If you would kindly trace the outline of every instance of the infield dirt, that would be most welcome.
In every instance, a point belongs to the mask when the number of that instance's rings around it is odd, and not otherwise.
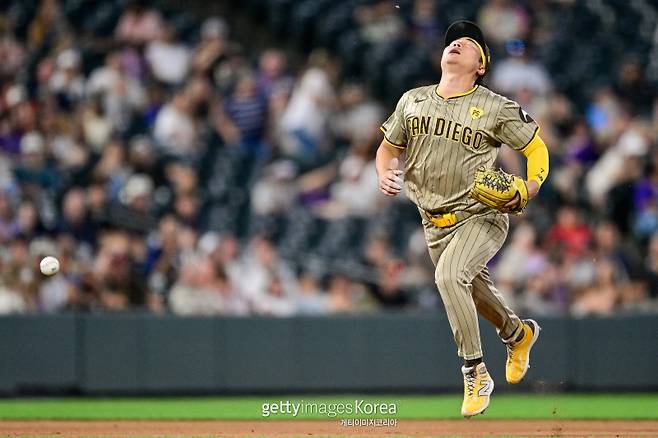
[[[378,436],[442,436],[461,437],[506,436],[595,437],[658,437],[658,421],[573,421],[553,420],[531,421],[487,420],[474,419],[470,420],[444,420],[428,421],[400,420],[395,427],[342,426],[339,420],[331,421],[37,421],[0,421],[0,436],[16,437],[33,436],[79,437],[84,436],[130,436],[139,437],[156,436],[160,437],[177,436]]]

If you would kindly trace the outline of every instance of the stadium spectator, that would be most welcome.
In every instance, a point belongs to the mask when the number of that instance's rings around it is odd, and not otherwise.
[[[14,218],[14,211],[13,205],[14,201],[6,190],[0,191],[0,244],[7,245],[18,233],[18,228]]]
[[[135,258],[131,247],[137,238],[125,232],[114,231],[106,233],[100,237],[100,246],[95,265],[95,275],[99,278],[100,302],[103,308],[114,311],[125,310],[132,307],[137,308],[145,308],[150,301],[144,277],[138,273],[138,262]]]
[[[353,285],[345,276],[338,275],[330,278],[328,285],[328,306],[331,313],[344,313],[355,312],[357,307],[352,291]]]
[[[324,216],[331,218],[350,216],[359,216],[366,217],[375,214],[388,200],[379,196],[376,172],[374,166],[374,156],[372,152],[372,143],[367,139],[355,141],[347,154],[338,167],[338,173],[333,184],[330,189],[330,197],[327,204],[323,206],[322,211]]]
[[[23,135],[20,142],[21,158],[21,163],[15,168],[15,174],[17,182],[22,185],[26,195],[37,198],[41,190],[56,190],[59,182],[59,176],[51,164],[47,161],[45,140],[39,132],[30,132]]]
[[[127,6],[124,12],[121,16],[115,30],[115,36],[118,41],[138,46],[144,45],[161,37],[164,31],[164,24],[162,19],[160,13],[155,10],[147,8],[145,2],[141,0],[132,0]]]
[[[286,289],[286,286],[278,276],[274,275],[270,275],[264,290],[256,299],[252,299],[251,305],[256,314],[281,317],[292,316],[296,311],[297,306],[292,296],[290,289]]]
[[[641,261],[635,251],[626,243],[621,241],[618,227],[612,221],[603,221],[596,226],[594,233],[594,257],[597,259],[610,259],[626,277],[636,277],[641,274],[643,270]]]
[[[237,316],[246,314],[248,310],[247,304],[234,290],[225,273],[221,267],[214,266],[209,260],[192,260],[187,264],[183,266],[180,280],[173,286],[170,298],[171,307],[174,313],[182,315],[230,315]]]
[[[413,8],[410,19],[410,25],[412,34],[417,44],[430,46],[441,40],[441,34],[442,24],[438,18],[440,15],[437,10],[437,3],[432,0],[415,0],[413,3]]]
[[[7,24],[0,25],[0,57],[3,61],[0,67],[0,79],[4,81],[11,81],[14,76],[18,73],[26,56],[26,52],[23,46],[10,31],[6,28]]]
[[[364,85],[357,83],[349,83],[340,88],[337,103],[338,107],[332,120],[332,129],[334,133],[338,138],[349,142],[354,141],[376,141],[372,138],[379,135],[379,126],[384,115],[384,112],[379,104],[370,97]]]
[[[431,261],[428,257],[424,231],[422,227],[418,226],[410,235],[408,240],[404,259],[407,264],[407,268],[403,271],[400,284],[404,289],[415,292],[413,299],[420,309],[434,309],[438,304],[440,297],[436,294],[434,278],[435,269]]]
[[[167,85],[172,86],[181,84],[185,79],[188,72],[191,54],[189,49],[181,42],[177,38],[175,29],[169,25],[165,25],[160,36],[148,44],[145,50],[145,58],[155,78]]]
[[[1,315],[25,313],[28,310],[25,302],[19,291],[11,287],[12,286],[4,281],[0,283],[0,313]]]
[[[217,241],[213,248],[208,251],[216,266],[220,266],[224,269],[230,281],[235,289],[241,294],[240,283],[243,272],[243,264],[240,244],[236,237],[229,233],[225,233],[217,237]]]
[[[58,228],[58,232],[64,235],[69,235],[74,238],[77,242],[93,246],[96,241],[96,235],[97,231],[88,214],[86,194],[84,190],[80,188],[72,188],[66,193],[62,202],[62,206],[61,219]]]
[[[527,13],[520,4],[510,0],[487,0],[484,5],[480,8],[478,15],[478,20],[484,33],[493,46],[502,47],[505,42],[511,39],[523,39],[527,34],[529,27],[529,17]]]
[[[545,69],[538,63],[531,60],[528,55],[525,43],[521,40],[515,39],[506,42],[505,47],[509,57],[500,62],[495,64],[492,73],[492,84],[496,89],[505,94],[511,95],[515,95],[523,90],[527,91],[535,95],[546,95],[550,90],[552,86],[548,75]]]
[[[618,303],[617,308],[613,310],[628,313],[638,313],[643,314],[650,313],[655,311],[655,305],[649,301],[648,286],[645,281],[635,280],[630,280],[621,290],[620,297]]]
[[[75,50],[70,48],[62,51],[56,56],[56,67],[49,80],[49,89],[55,96],[60,107],[65,110],[70,109],[83,97],[85,85],[84,80],[80,72],[80,54]]]
[[[198,153],[196,139],[197,134],[191,112],[191,104],[189,96],[185,90],[180,90],[173,96],[172,100],[163,107],[159,112],[155,121],[153,133],[157,145],[163,153],[174,156],[181,157],[194,157]]]
[[[125,155],[123,143],[120,139],[114,139],[106,144],[98,161],[92,170],[92,176],[97,181],[103,181],[106,185],[109,195],[112,200],[118,199],[120,189],[125,183],[129,177],[131,172],[129,167],[125,159]]]
[[[524,311],[537,316],[558,316],[564,314],[569,304],[565,286],[560,278],[559,270],[555,266],[550,263],[545,262],[540,265],[534,266],[532,271],[530,271],[527,282],[523,284],[524,289],[517,301],[517,302]]]
[[[335,72],[335,68],[325,51],[316,51],[310,55],[308,67],[301,77],[280,120],[280,130],[283,136],[281,140],[283,153],[304,163],[311,163],[318,158],[327,148],[326,142],[328,138],[328,123],[330,112],[334,105],[335,94],[332,82]]]
[[[397,13],[393,2],[382,0],[377,0],[361,6],[355,10],[355,17],[360,26],[359,30],[364,40],[373,45],[387,44],[395,41],[403,35],[403,28],[404,24]]]
[[[58,0],[42,0],[39,4],[34,16],[28,27],[27,38],[28,48],[31,50],[38,50],[49,41],[55,41],[67,31],[68,25],[62,13],[61,7]]]
[[[630,55],[620,65],[618,71],[614,87],[617,95],[624,101],[626,107],[631,110],[632,115],[640,115],[650,112],[655,94],[654,87],[647,79],[638,57]]]
[[[328,297],[320,290],[317,280],[311,272],[301,272],[297,279],[299,294],[297,300],[297,313],[304,315],[323,315],[328,313],[329,307]]]
[[[637,121],[628,125],[615,142],[592,167],[586,177],[586,186],[591,202],[595,205],[600,207],[604,205],[609,191],[619,183],[626,183],[629,179],[633,180],[640,176],[638,172],[642,171],[639,160],[649,152],[649,142],[642,122]]]
[[[592,233],[590,227],[585,223],[583,223],[582,216],[578,210],[571,206],[562,206],[557,213],[556,223],[549,229],[546,235],[546,245],[550,251],[562,253],[566,256],[573,257],[579,257],[583,255],[587,249],[590,242]]]
[[[596,263],[595,279],[592,284],[576,294],[572,307],[572,312],[575,316],[598,315],[607,315],[611,314],[620,297],[621,288],[625,279],[619,277],[613,263],[608,260],[603,260]]]
[[[259,215],[280,215],[290,210],[293,206],[297,198],[298,192],[297,182],[294,179],[297,173],[296,166],[289,160],[280,160],[272,163],[263,170],[263,175],[254,185],[251,195],[251,206],[254,212]]]
[[[91,97],[98,97],[102,103],[103,113],[111,123],[112,129],[118,132],[124,132],[129,125],[133,115],[141,110],[146,103],[146,99],[144,87],[136,78],[131,76],[123,64],[122,53],[114,51],[107,55],[104,65],[98,67],[92,71],[86,84],[86,94]],[[101,144],[91,143],[100,148]],[[100,113],[100,109],[96,109],[96,113]]]
[[[30,262],[31,260],[28,242],[26,238],[22,236],[18,236],[11,241],[8,248],[8,257],[3,258],[3,268],[2,283],[5,289],[4,294],[5,304],[7,311],[25,311],[38,312],[37,299],[37,290],[38,288],[36,266]]]
[[[537,237],[535,229],[529,224],[521,223],[512,233],[509,244],[505,246],[501,253],[500,257],[492,271],[499,286],[499,290],[504,296],[506,301],[515,302],[514,291],[523,288],[526,283],[532,281],[533,277],[537,276],[543,267],[549,268],[545,255],[536,244]],[[542,279],[538,279],[533,286],[532,292],[541,294],[543,290],[543,285],[537,282]]]
[[[264,157],[268,152],[265,140],[268,104],[266,96],[258,88],[255,78],[251,72],[244,72],[237,81],[234,91],[229,95],[224,105],[226,116],[222,124],[222,133],[227,143],[238,146],[248,154],[257,157]]]
[[[257,235],[251,240],[249,251],[244,262],[239,288],[257,313],[283,316],[292,314],[295,309],[294,296],[296,292],[295,287],[296,283],[294,274],[290,266],[281,259],[275,246],[267,239]]]
[[[287,60],[284,52],[274,49],[267,49],[260,57],[259,62],[258,85],[259,88],[270,101],[274,95],[282,95],[289,96],[292,90],[294,84],[294,80],[287,70]]]
[[[114,206],[110,213],[116,215],[114,220],[125,224],[124,227],[129,230],[137,232],[146,232],[151,229],[155,224],[156,220],[154,215],[156,214],[154,202],[152,197],[154,189],[153,181],[148,175],[142,174],[133,174],[128,179],[119,194],[119,201],[121,202]]]
[[[197,260],[190,260],[181,267],[180,274],[177,281],[171,289],[169,300],[170,307],[175,314],[184,315],[209,315],[214,313],[210,302],[211,296],[210,292],[203,287],[208,281],[211,275],[210,262]]]
[[[4,257],[0,259],[0,267],[2,275],[0,278],[0,314],[24,313],[30,310],[27,297],[20,283],[20,271],[18,267],[16,255],[16,246],[25,242],[21,239],[17,240],[13,240],[9,248],[10,257]],[[29,271],[25,271],[24,277],[29,276]]]
[[[28,239],[36,238],[41,233],[41,229],[40,219],[34,203],[27,201],[23,201],[19,206],[16,215],[16,224],[19,236]]]
[[[99,153],[104,145],[109,141],[113,132],[113,125],[107,116],[104,109],[100,98],[92,100],[83,107],[80,115],[84,141],[94,152]]]
[[[227,40],[228,28],[225,22],[221,18],[215,17],[211,17],[206,19],[201,28],[201,39],[192,56],[192,68],[195,72],[203,74],[211,79],[220,63],[226,59],[229,42]]]
[[[179,275],[179,268],[182,263],[178,237],[181,226],[174,216],[168,215],[162,218],[158,225],[157,232],[152,232],[147,241],[146,248],[146,253],[144,261],[144,269],[148,276],[148,284],[152,292],[157,296],[159,301],[164,302],[168,297],[169,291]],[[181,269],[180,275],[185,277]]]
[[[364,264],[372,268],[374,276],[366,282],[366,286],[372,296],[381,306],[388,307],[402,307],[410,302],[410,297],[408,292],[402,289],[402,275],[406,267],[403,261],[395,257],[390,247],[390,243],[386,237],[378,235],[374,235],[366,245],[364,256]]]

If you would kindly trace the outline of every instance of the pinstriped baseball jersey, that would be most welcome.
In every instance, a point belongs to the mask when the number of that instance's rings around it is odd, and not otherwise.
[[[476,86],[466,93],[448,98],[441,97],[437,91],[438,85],[431,85],[410,90],[401,97],[394,111],[381,127],[387,142],[406,151],[405,188],[410,199],[420,207],[433,213],[442,213],[455,210],[482,211],[488,208],[467,197],[474,178],[475,170],[480,166],[493,166],[502,142],[517,150],[521,150],[528,145],[539,129],[535,121],[515,102],[495,93],[483,86]]]

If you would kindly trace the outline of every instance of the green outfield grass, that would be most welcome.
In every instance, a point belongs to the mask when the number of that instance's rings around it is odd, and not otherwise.
[[[0,419],[55,419],[86,420],[120,419],[133,420],[142,419],[163,420],[262,420],[262,404],[283,401],[314,403],[342,403],[353,404],[355,399],[363,399],[367,402],[396,403],[397,413],[389,418],[406,419],[441,419],[460,418],[459,411],[461,396],[454,395],[426,396],[390,396],[364,397],[355,395],[335,397],[324,396],[294,397],[287,396],[257,397],[149,398],[104,398],[10,399],[0,400]],[[483,419],[658,419],[658,394],[581,394],[563,395],[544,394],[540,395],[498,395],[493,397],[491,405]],[[325,415],[316,413],[303,415],[272,415],[267,420],[314,419],[331,419]],[[338,415],[334,418],[362,417],[368,419],[368,415]],[[386,418],[386,415],[372,415],[373,418]]]

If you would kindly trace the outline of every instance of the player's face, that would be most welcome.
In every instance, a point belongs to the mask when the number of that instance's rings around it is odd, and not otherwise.
[[[482,67],[481,54],[479,49],[475,43],[466,38],[461,38],[454,41],[444,49],[441,61],[441,66],[444,71],[453,71],[465,74],[475,74],[476,72],[483,75],[484,71]]]

